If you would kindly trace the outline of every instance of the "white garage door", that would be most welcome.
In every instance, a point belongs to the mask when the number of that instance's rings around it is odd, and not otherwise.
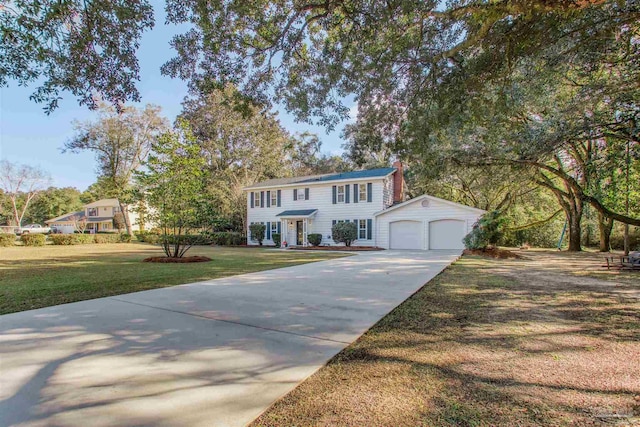
[[[462,240],[465,235],[465,221],[445,219],[447,220],[443,220],[433,221],[429,223],[429,249],[435,250],[442,249],[463,249],[464,247]]]
[[[420,250],[423,249],[422,244],[422,233],[423,223],[420,221],[398,221],[390,223],[390,249],[416,249]]]

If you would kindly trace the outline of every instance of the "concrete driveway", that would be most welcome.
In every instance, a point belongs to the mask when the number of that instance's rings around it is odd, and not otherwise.
[[[167,288],[86,301],[7,315],[0,317],[0,425],[51,426],[242,426],[254,419],[274,401],[291,390],[457,258],[458,251],[409,252],[405,250],[362,253],[351,257]]]

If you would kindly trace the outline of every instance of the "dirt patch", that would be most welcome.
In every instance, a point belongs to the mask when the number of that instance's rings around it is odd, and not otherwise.
[[[168,257],[151,257],[143,259],[143,262],[158,263],[192,263],[207,262],[212,261],[212,259],[204,256],[191,256],[187,257],[178,258]]]
[[[475,250],[465,249],[463,252],[464,255],[474,255],[487,257],[491,258],[502,259],[522,259],[522,257],[518,254],[506,249],[494,248],[487,248],[485,249],[473,249]]]
[[[377,247],[361,246],[349,246],[351,247],[343,246],[310,246],[308,247],[291,247],[290,249],[296,250],[300,250],[313,251],[315,250],[326,251],[381,251],[385,249]]]

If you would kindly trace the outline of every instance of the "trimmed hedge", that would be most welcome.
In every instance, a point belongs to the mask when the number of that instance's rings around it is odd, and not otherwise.
[[[281,245],[281,234],[279,233],[273,233],[271,237],[273,242],[276,247],[280,247]]]
[[[75,237],[79,235],[73,234],[55,234],[49,236],[50,240],[51,240],[53,245],[73,245],[78,244],[77,238]]]
[[[80,234],[76,235],[76,237],[77,241],[78,239],[79,244],[90,244],[95,243],[95,240],[94,235],[88,234]]]
[[[143,231],[139,232],[134,233],[138,241],[153,244],[157,244],[159,241],[159,235],[155,233],[147,231]]]
[[[182,241],[186,244],[193,245],[207,245],[230,246],[238,246],[246,244],[246,239],[240,232],[204,232],[200,234],[186,235],[181,236]],[[136,232],[135,235],[138,241],[153,244],[157,244],[161,242],[162,236],[158,234],[149,232]],[[174,237],[169,235],[169,241],[173,243]]]
[[[127,234],[97,234],[93,235],[79,234],[57,234],[49,236],[54,245],[71,245],[90,244],[123,243],[127,243],[131,242],[131,236]]]
[[[20,238],[24,246],[43,246],[45,245],[46,237],[44,234],[22,234]]]
[[[316,233],[310,233],[312,234],[308,234],[307,238],[309,243],[313,246],[317,246],[321,244],[322,238],[322,234]]]
[[[95,234],[94,237],[95,243],[99,244],[112,243],[119,243],[121,242],[121,238],[119,234]]]
[[[237,232],[214,232],[212,233],[203,233],[203,237],[205,235],[208,241],[209,242],[204,244],[211,244],[221,246],[238,246],[246,244],[246,239],[241,233]]]
[[[16,236],[15,234],[9,233],[0,233],[0,247],[7,247],[12,246],[15,244]]]

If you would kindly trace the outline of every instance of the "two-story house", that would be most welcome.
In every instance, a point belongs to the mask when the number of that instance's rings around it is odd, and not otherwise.
[[[61,230],[72,233],[75,229],[79,221],[86,221],[87,229],[95,232],[102,231],[115,231],[113,222],[113,218],[115,214],[121,211],[120,205],[117,198],[99,200],[85,205],[81,211],[69,213],[46,221],[44,222],[51,227],[56,227]],[[129,217],[133,230],[137,231],[141,228],[138,222],[138,216],[135,211],[129,210]]]
[[[388,249],[459,249],[463,247],[462,239],[485,211],[426,195],[406,201],[402,166],[398,161],[392,167],[349,172],[267,180],[247,187],[247,226],[257,222],[266,225],[266,244],[271,244],[273,233],[280,233],[282,243],[291,246],[308,246],[308,234],[317,233],[322,235],[322,245],[335,245],[331,235],[332,225],[342,221],[355,222],[359,239],[354,244],[360,246],[376,246]],[[247,229],[249,244],[258,244]]]

